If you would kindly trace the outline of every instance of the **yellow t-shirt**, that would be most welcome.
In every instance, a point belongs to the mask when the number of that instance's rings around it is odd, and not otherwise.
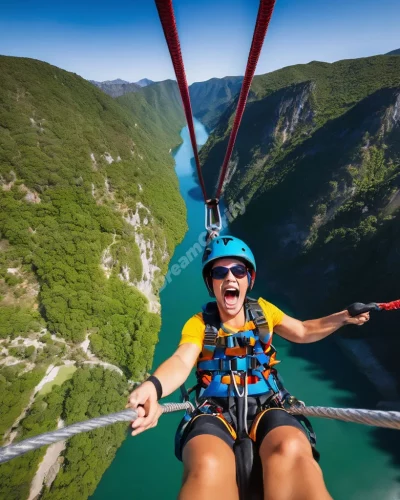
[[[205,334],[205,323],[204,323],[201,311],[190,318],[183,327],[180,345],[187,343],[193,343],[202,348]],[[284,314],[281,310],[274,305],[260,297],[258,303],[262,309],[268,324],[270,332],[273,332],[274,328],[282,322]],[[229,330],[234,332],[245,331],[255,327],[252,322],[246,322],[241,328],[235,329],[229,326]],[[229,335],[221,329],[219,331],[219,336],[225,336]]]

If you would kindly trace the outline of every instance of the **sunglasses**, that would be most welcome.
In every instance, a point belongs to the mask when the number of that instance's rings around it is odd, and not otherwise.
[[[229,267],[218,266],[211,269],[210,274],[213,279],[215,279],[219,280],[224,279],[228,274],[230,270],[236,278],[243,278],[248,275],[247,274],[247,268],[243,265],[234,265],[234,266],[227,268]]]

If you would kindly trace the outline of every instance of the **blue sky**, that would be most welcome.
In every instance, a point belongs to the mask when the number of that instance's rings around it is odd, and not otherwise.
[[[98,0],[70,0],[65,2],[42,0],[0,0],[0,54],[36,58],[77,73],[87,79],[104,80],[120,78],[133,82],[145,77],[155,80],[175,78],[155,6],[153,0],[121,0],[117,2]],[[257,70],[261,74],[289,65],[317,60],[331,62],[341,59],[381,54],[400,47],[400,0],[278,0],[275,9]],[[173,0],[187,75],[189,83],[230,75],[242,75],[244,71],[258,7],[258,0]]]

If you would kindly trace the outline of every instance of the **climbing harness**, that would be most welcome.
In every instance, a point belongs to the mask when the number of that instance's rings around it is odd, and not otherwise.
[[[247,63],[246,69],[239,96],[234,121],[230,135],[226,152],[221,168],[215,198],[208,198],[200,164],[194,128],[190,98],[176,23],[173,7],[172,0],[155,0],[156,5],[170,54],[181,96],[190,136],[198,176],[205,203],[206,217],[206,229],[210,238],[217,236],[221,228],[221,218],[219,212],[215,209],[218,205],[224,185],[229,163],[245,108],[251,84],[275,4],[275,0],[260,0],[259,8]],[[208,223],[208,212],[213,212],[215,223]]]
[[[222,337],[218,335],[221,325],[216,302],[209,302],[203,309],[203,318],[205,325],[205,336],[202,357],[198,360],[197,372],[199,387],[198,398],[244,396],[239,392],[238,384],[250,396],[258,396],[268,394],[272,396],[279,393],[275,372],[272,367],[278,363],[276,359],[276,352],[271,343],[272,339],[272,334],[269,330],[267,321],[257,300],[247,297],[244,304],[247,321],[253,322],[254,328],[243,332],[233,333]],[[245,378],[237,374],[245,374]],[[263,337],[263,344],[259,339]]]

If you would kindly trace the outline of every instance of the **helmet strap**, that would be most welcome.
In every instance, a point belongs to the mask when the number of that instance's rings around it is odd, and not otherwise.
[[[213,291],[213,285],[212,278],[213,277],[209,276],[207,277],[206,278],[206,283],[207,287],[210,297],[215,297],[215,295]]]
[[[248,271],[248,278],[249,286],[248,291],[252,290],[252,288],[253,288],[256,275],[256,273],[253,268],[249,273]]]

